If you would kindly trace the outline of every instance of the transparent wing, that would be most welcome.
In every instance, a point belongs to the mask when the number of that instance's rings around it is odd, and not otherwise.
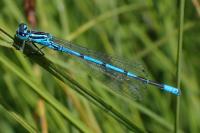
[[[87,63],[91,68],[96,70],[94,74],[94,71],[91,72],[91,73],[96,76],[101,76],[99,72],[100,72],[107,76],[108,77],[110,77],[110,79],[106,78],[104,78],[102,82],[103,82],[108,85],[109,85],[111,89],[119,94],[130,98],[133,99],[141,100],[143,96],[146,86],[146,84],[145,84],[140,81],[128,78],[128,77],[122,74],[120,74],[114,71],[107,70],[103,67],[102,66],[90,63]],[[101,80],[103,79],[101,78],[100,78]]]
[[[132,71],[133,72],[137,75],[141,76],[142,77],[146,77],[148,76],[142,64],[140,63],[131,61],[131,64],[127,62],[130,62],[125,60],[126,59],[122,59],[119,57],[115,57],[109,56],[105,54],[100,53],[81,46],[73,43],[72,42],[60,39],[54,37],[53,40],[54,42],[63,46],[70,49],[78,52],[82,54],[90,56],[96,59],[98,59],[102,61],[113,65],[124,69],[128,71]]]
[[[83,61],[86,63],[93,69],[97,70],[95,74],[92,75],[100,75],[99,72],[102,73],[111,78],[111,80],[109,80],[105,77],[103,82],[106,82],[106,84],[110,85],[113,91],[117,92],[117,93],[127,97],[127,96],[134,99],[141,100],[142,98],[142,94],[143,94],[146,87],[146,86],[147,85],[142,82],[137,80],[131,79],[125,75],[118,73],[112,70],[106,69],[100,65],[94,64],[95,63],[90,63],[86,61]],[[54,42],[72,50],[76,51],[82,54],[90,56],[96,59],[98,59],[106,63],[108,63],[126,70],[129,71],[133,72],[138,75],[143,77],[146,76],[147,76],[142,65],[138,63],[132,63],[131,65],[125,61],[121,59],[114,57],[108,56],[104,54],[90,50],[84,47],[74,44],[71,42],[55,38],[53,40]],[[94,72],[95,71],[91,72],[94,73]]]

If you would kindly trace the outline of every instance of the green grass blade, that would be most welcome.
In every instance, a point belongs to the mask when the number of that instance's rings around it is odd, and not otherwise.
[[[184,18],[185,2],[185,0],[181,0],[180,3],[180,16],[179,21],[180,19],[179,30],[178,42],[177,57],[177,88],[180,88],[181,80],[181,68],[182,62],[181,64],[182,52],[182,48],[183,38],[183,34]],[[180,97],[177,97],[176,100],[176,108],[175,123],[174,132],[176,133],[178,132],[179,124],[179,120],[180,104]]]
[[[99,23],[107,20],[108,19],[121,14],[124,13],[131,11],[135,11],[142,10],[148,7],[144,6],[146,5],[141,4],[137,4],[133,3],[135,4],[127,5],[114,9],[113,11],[109,11],[104,13],[97,17],[89,21],[81,26],[75,31],[67,36],[66,39],[68,40],[72,40],[79,36],[81,34],[85,32],[91,28]]]
[[[0,106],[0,110],[3,114],[7,116],[13,120],[15,120],[17,122],[29,132],[31,133],[35,133],[38,132],[36,129],[19,115],[12,111],[10,111],[5,108],[1,105]]]

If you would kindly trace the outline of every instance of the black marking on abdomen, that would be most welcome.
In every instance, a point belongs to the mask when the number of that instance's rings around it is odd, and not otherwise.
[[[104,61],[102,65],[105,69],[106,67],[106,63]]]
[[[47,37],[41,36],[29,36],[33,39],[45,39]]]
[[[144,83],[154,85],[160,88],[163,88],[163,85],[150,80],[146,79],[142,77],[139,76],[134,78],[137,79],[143,82]]]
[[[128,75],[128,71],[124,70],[124,73],[127,77]]]
[[[81,53],[80,52],[80,56],[83,60],[84,59],[84,55]]]

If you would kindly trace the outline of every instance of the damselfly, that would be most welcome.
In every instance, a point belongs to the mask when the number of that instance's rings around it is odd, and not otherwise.
[[[115,77],[119,76],[123,79],[127,79],[140,82],[140,84],[149,85],[147,84],[152,85],[157,87],[164,91],[171,93],[175,95],[180,95],[180,89],[164,84],[157,83],[151,80],[145,78],[133,71],[134,72],[129,71],[122,67],[113,63],[111,63],[101,57],[98,56],[98,54],[91,54],[90,50],[86,50],[86,49],[72,43],[71,42],[62,40],[55,37],[48,33],[36,31],[28,29],[28,28],[26,24],[20,24],[16,32],[16,33],[15,37],[20,40],[24,42],[29,42],[33,43],[36,47],[35,43],[40,45],[43,47],[47,47],[54,50],[74,56],[75,56],[89,63],[94,65],[102,70],[106,73]],[[16,46],[14,46],[18,48],[16,49],[24,50],[24,46],[26,43],[23,43],[24,45]],[[42,50],[38,48],[39,52],[40,51]]]

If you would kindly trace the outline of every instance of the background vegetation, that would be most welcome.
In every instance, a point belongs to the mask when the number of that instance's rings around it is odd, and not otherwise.
[[[176,112],[176,96],[162,92],[154,87],[148,86],[144,93],[141,101],[133,100],[110,91],[110,87],[100,79],[92,76],[86,69],[89,69],[69,56],[62,58],[50,50],[45,50],[47,57],[62,70],[63,74],[75,80],[64,84],[36,63],[32,61],[21,52],[14,49],[11,45],[12,40],[0,33],[0,128],[0,132],[4,133],[17,132],[77,132],[114,133],[131,132],[131,128],[125,125],[132,125],[136,132],[140,130],[150,132],[173,132]],[[23,22],[28,23],[30,27],[51,33],[57,37],[72,41],[99,52],[122,57],[127,60],[136,60],[142,64],[147,71],[149,78],[164,83],[176,86],[177,57],[178,39],[179,17],[180,1],[168,0],[91,0],[35,0],[0,0],[0,27],[13,36],[19,23]],[[179,132],[190,132],[194,133],[200,131],[200,108],[199,104],[200,98],[199,88],[200,56],[200,51],[199,12],[200,8],[197,0],[186,1],[184,26],[183,47],[181,67],[181,89],[182,93],[180,99],[180,120],[178,128]],[[72,84],[78,85],[76,83],[90,92],[96,99],[100,98],[103,103],[101,107],[86,96],[80,95]],[[119,113],[122,120],[129,119],[124,123],[114,116],[112,110]]]

